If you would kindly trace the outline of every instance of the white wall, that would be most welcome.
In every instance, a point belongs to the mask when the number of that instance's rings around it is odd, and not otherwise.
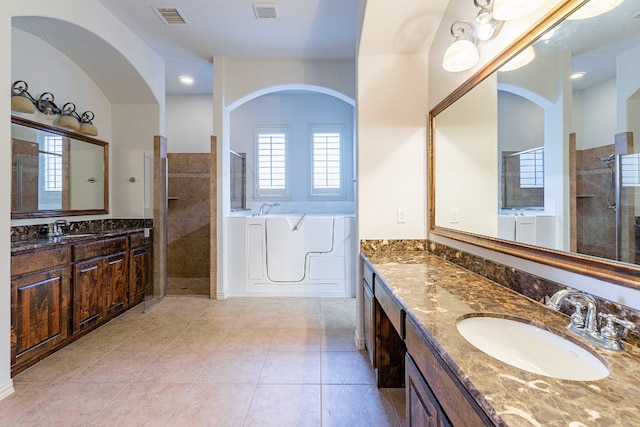
[[[614,144],[615,140],[614,136],[617,134],[617,119],[618,115],[617,108],[616,79],[613,78],[597,84],[577,93],[573,92],[574,100],[573,105],[579,105],[581,127],[576,127],[576,149],[581,150],[607,145]]]
[[[210,140],[213,133],[213,99],[211,95],[168,95],[166,99],[166,125],[167,147],[168,153],[210,153]]]
[[[113,106],[113,137],[110,143],[110,156],[111,160],[110,179],[110,203],[112,207],[110,213],[113,218],[144,218],[144,152],[153,156],[153,137],[157,134],[159,126],[159,105],[135,105],[119,104]],[[135,178],[135,182],[130,182],[131,177]]]
[[[328,212],[350,214],[355,213],[354,190],[354,146],[353,142],[354,126],[354,106],[332,96],[310,92],[277,92],[258,97],[244,104],[231,112],[230,123],[230,147],[233,151],[247,153],[247,208],[255,211],[264,201],[254,196],[255,166],[256,162],[254,133],[256,126],[284,126],[288,127],[289,149],[289,200],[279,200],[282,204],[272,212],[303,212],[307,211],[317,213]],[[343,165],[345,192],[344,200],[319,200],[309,196],[310,178],[309,125],[339,125],[343,127]]]
[[[376,55],[372,56],[359,56],[358,61],[358,217],[359,239],[406,239],[426,237],[426,128],[427,118],[426,63],[420,55]],[[397,212],[399,208],[406,210],[406,223],[397,223]]]
[[[501,151],[520,151],[540,147],[544,145],[544,112],[539,106],[520,96],[507,92],[498,90],[498,133],[499,149],[498,149],[499,161]]]
[[[224,95],[225,105],[230,106],[250,95],[262,92],[281,85],[290,85],[301,84],[329,89],[352,99],[355,99],[355,87],[353,78],[355,74],[354,61],[238,61],[226,60]]]
[[[497,80],[493,75],[485,80],[436,117],[435,152],[437,166],[446,165],[437,169],[436,190],[436,225],[483,235],[497,236],[498,178],[498,129],[496,125],[498,121]],[[461,118],[464,118],[464,126],[460,126]]]

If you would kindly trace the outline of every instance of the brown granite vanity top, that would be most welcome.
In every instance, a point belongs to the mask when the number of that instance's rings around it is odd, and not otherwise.
[[[498,425],[519,426],[627,426],[640,425],[640,349],[627,343],[625,352],[607,351],[566,330],[568,317],[496,283],[426,252],[397,252],[385,251],[365,255],[365,260],[371,264],[376,274],[392,291],[409,316],[418,324],[422,332],[484,410]],[[610,375],[602,380],[592,381],[572,381],[556,379],[527,372],[501,362],[477,349],[465,340],[456,329],[456,319],[472,313],[496,313],[525,319],[581,344],[599,357],[610,368]]]
[[[82,233],[71,233],[56,237],[49,237],[43,236],[43,238],[20,240],[11,242],[11,255],[15,254],[49,247],[53,247],[65,245],[71,245],[92,240],[103,239],[141,232],[144,232],[144,227],[139,229],[127,229],[119,230],[97,231]]]

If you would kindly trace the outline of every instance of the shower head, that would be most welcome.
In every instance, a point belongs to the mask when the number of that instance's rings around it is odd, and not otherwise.
[[[593,157],[604,165],[608,165],[607,166],[612,163],[615,162],[615,153],[602,157]]]

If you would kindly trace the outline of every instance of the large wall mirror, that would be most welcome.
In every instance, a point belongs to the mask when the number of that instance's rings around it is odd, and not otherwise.
[[[12,218],[38,218],[56,216],[108,214],[108,146],[106,142],[39,123],[12,116]]]
[[[579,20],[577,14],[592,1],[580,7],[581,1],[565,1],[495,60],[482,69],[431,111],[429,147],[430,187],[430,229],[433,233],[631,287],[640,289],[640,21],[640,3],[636,0],[625,0],[607,13]],[[534,50],[535,59],[521,67],[509,70],[513,64]]]

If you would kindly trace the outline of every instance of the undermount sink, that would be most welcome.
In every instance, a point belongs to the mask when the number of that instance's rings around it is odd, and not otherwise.
[[[578,381],[595,381],[606,377],[610,374],[608,367],[596,356],[585,348],[559,335],[540,328],[524,319],[482,314],[459,318],[456,326],[461,335],[474,346],[485,353],[509,365],[537,374],[559,379]]]

